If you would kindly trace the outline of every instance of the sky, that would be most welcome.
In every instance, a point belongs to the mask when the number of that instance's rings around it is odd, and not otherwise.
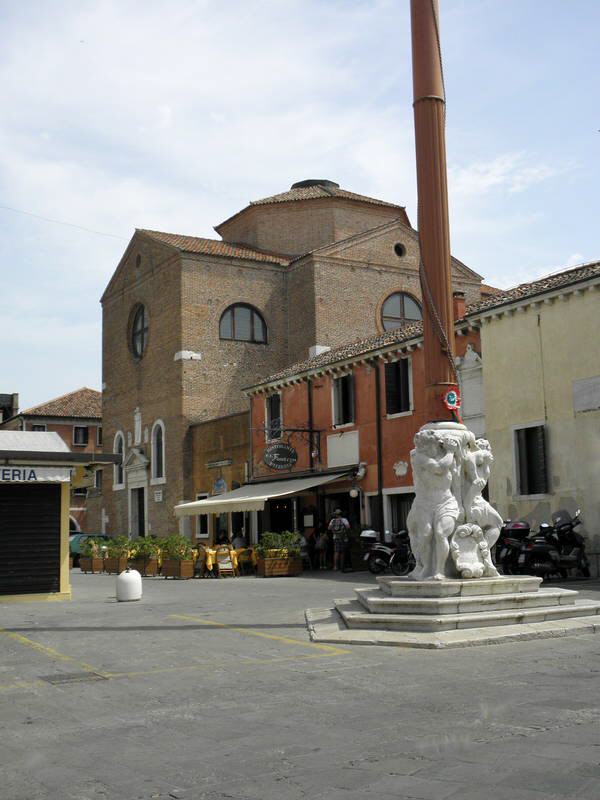
[[[0,331],[0,392],[19,392],[21,410],[85,385],[101,387],[101,295],[136,227],[218,238],[212,228],[254,199],[284,191],[295,181],[313,177],[333,179],[346,189],[405,205],[412,223],[417,223],[408,0],[24,0],[0,0]],[[600,48],[596,45],[600,18],[599,0],[440,0],[441,32],[447,99],[447,142],[452,252],[491,284],[505,288],[578,263],[599,259]]]

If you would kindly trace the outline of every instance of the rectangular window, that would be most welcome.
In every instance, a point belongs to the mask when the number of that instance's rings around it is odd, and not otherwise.
[[[47,430],[46,425],[47,424],[33,424],[31,428],[32,432],[44,432]]]
[[[401,359],[385,365],[385,380],[386,414],[391,415],[411,411],[410,394],[410,384],[409,359]]]
[[[515,430],[515,440],[517,471],[518,491],[521,496],[547,494],[549,489],[545,425],[538,425]]]
[[[354,402],[353,379],[352,374],[348,374],[341,377],[334,379],[333,384],[333,420],[334,426],[349,424],[354,423]]]
[[[280,439],[282,435],[281,395],[278,393],[270,395],[266,398],[266,435],[268,440]]]
[[[103,442],[103,431],[102,426],[98,426],[97,429],[97,433],[96,442],[97,446],[102,446]]]
[[[196,538],[207,539],[209,536],[209,521],[208,514],[199,514],[196,519]],[[202,500],[208,497],[207,493],[196,494],[196,500]]]
[[[85,487],[77,487],[73,489],[73,495],[76,496],[81,496],[86,497],[87,495],[87,488]]]
[[[88,443],[88,426],[74,426],[73,431],[73,444],[79,446],[86,446]]]
[[[95,472],[95,477],[94,475],[95,483],[95,489],[99,491],[103,490],[102,489],[103,471],[102,469],[97,469]]]
[[[407,522],[407,518],[415,496],[413,493],[397,493],[389,495],[391,523],[391,530],[396,533],[408,529]]]

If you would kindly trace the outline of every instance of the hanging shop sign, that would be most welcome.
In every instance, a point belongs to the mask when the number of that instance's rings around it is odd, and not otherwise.
[[[263,456],[263,461],[265,465],[273,469],[282,470],[288,470],[293,468],[297,461],[298,457],[297,451],[290,445],[285,443],[275,443],[266,447]]]
[[[69,482],[71,479],[71,472],[70,468],[52,467],[22,466],[7,466],[5,467],[0,467],[0,483],[23,483],[46,482]]]

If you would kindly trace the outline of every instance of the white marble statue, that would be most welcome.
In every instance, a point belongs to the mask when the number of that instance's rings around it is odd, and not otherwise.
[[[489,442],[479,439],[462,424],[449,422],[445,423],[431,423],[423,427],[415,436],[415,449],[410,452],[416,496],[407,520],[412,549],[417,565],[409,577],[420,580],[430,579],[491,577],[499,574],[491,561],[490,549],[498,538],[503,519],[481,495],[488,481],[493,458]]]
[[[446,575],[446,564],[449,554],[449,538],[454,531],[460,512],[458,499],[452,490],[456,484],[459,467],[456,455],[460,445],[458,438],[425,427],[415,435],[415,448],[411,453],[411,457],[416,495],[407,519],[408,530],[416,565],[411,575],[415,580],[431,577],[436,580],[442,580]]]

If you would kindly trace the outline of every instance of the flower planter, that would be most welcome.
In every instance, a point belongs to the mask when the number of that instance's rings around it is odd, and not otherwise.
[[[299,557],[281,557],[261,558],[259,557],[257,561],[257,576],[264,577],[293,576],[299,575],[302,571],[302,559]]]
[[[158,558],[140,558],[131,560],[130,563],[131,568],[137,570],[142,576],[156,576],[158,573]]]
[[[112,574],[119,574],[127,569],[128,559],[125,555],[120,557],[104,557],[104,569],[107,573]]]
[[[79,565],[82,573],[99,573],[103,572],[104,564],[103,558],[94,556],[94,557],[85,556],[81,555]]]
[[[194,564],[193,560],[185,560],[163,559],[161,574],[166,578],[171,577],[185,579],[192,578],[194,574]]]

